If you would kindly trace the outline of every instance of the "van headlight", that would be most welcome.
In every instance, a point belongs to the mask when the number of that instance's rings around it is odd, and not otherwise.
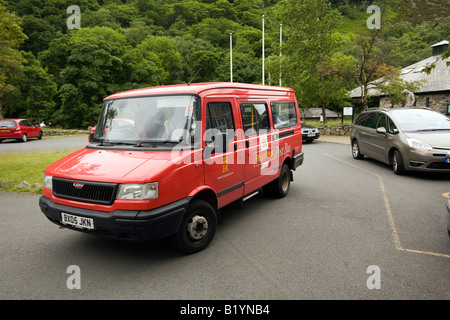
[[[425,151],[432,151],[432,146],[429,144],[420,140],[413,138],[407,138],[408,143],[411,148],[413,149]]]
[[[54,177],[44,174],[43,184],[43,188],[45,188],[51,190],[52,190],[52,178]]]
[[[120,184],[116,199],[121,200],[149,200],[158,198],[158,182],[153,183],[139,184]]]

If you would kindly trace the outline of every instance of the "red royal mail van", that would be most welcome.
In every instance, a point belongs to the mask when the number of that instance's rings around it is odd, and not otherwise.
[[[39,201],[42,212],[54,223],[71,229],[118,239],[144,241],[172,237],[180,251],[194,253],[207,247],[215,234],[218,210],[232,202],[245,200],[261,190],[277,197],[284,197],[288,193],[293,170],[303,163],[301,123],[294,91],[289,88],[233,83],[205,83],[199,84],[165,86],[121,92],[105,98],[101,114],[91,141],[85,148],[63,158],[46,168],[44,177],[43,194]]]

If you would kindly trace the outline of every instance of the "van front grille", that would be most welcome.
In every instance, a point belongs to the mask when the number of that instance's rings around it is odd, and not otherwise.
[[[53,194],[57,197],[73,200],[84,202],[103,204],[110,205],[114,202],[118,185],[113,183],[103,183],[87,181],[82,181],[58,178],[53,177]]]

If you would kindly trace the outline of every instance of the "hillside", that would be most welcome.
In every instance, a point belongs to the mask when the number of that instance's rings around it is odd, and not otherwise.
[[[0,74],[1,86],[9,89],[0,94],[0,105],[4,116],[13,117],[24,116],[35,119],[41,117],[59,126],[69,128],[83,128],[95,124],[104,96],[117,91],[149,86],[188,82],[196,75],[194,81],[229,81],[230,32],[232,35],[234,82],[261,83],[262,43],[262,15],[265,15],[265,53],[267,78],[279,72],[279,26],[282,22],[287,31],[291,22],[280,16],[280,4],[285,2],[300,5],[304,0],[101,0],[0,0],[0,10],[15,21],[21,29],[15,31],[16,40],[9,43],[13,46],[0,52],[14,52],[14,68],[10,59],[0,60]],[[339,1],[333,0],[330,4],[341,16],[333,31],[341,34],[342,55],[358,57],[357,40],[367,32],[366,21],[370,15],[366,11],[368,5],[377,4],[386,9],[382,23],[382,31],[376,43],[376,51],[383,63],[397,67],[405,66],[429,55],[429,45],[450,37],[450,0],[425,0]],[[68,19],[79,19],[80,29],[68,29]],[[74,18],[67,8],[72,5],[80,7],[80,15]],[[348,80],[344,85],[351,89],[356,83]],[[288,43],[290,33],[286,31],[283,41]],[[302,20],[301,15],[293,20]],[[295,86],[295,82],[285,84]]]

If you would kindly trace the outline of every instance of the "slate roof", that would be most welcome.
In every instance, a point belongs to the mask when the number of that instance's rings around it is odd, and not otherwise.
[[[439,54],[439,56],[433,56],[401,69],[400,75],[403,80],[408,81],[414,81],[425,80],[420,89],[416,94],[421,93],[446,91],[450,91],[450,66],[447,67],[446,62],[450,61],[450,58],[444,59],[444,61]],[[361,88],[359,87],[354,89],[349,93],[352,98],[357,98],[361,97]],[[382,93],[375,89],[369,84],[368,94],[378,96],[383,95]],[[434,63],[435,64],[435,68],[431,70],[430,74],[420,71],[427,66],[429,66]],[[448,41],[445,40],[430,47],[448,44]],[[372,82],[375,83],[380,80],[376,80]]]
[[[322,114],[322,108],[310,108],[303,112],[303,114],[302,118],[308,118],[306,119],[315,118],[319,119]],[[326,109],[326,118],[338,118],[339,116],[337,113],[330,110]]]

